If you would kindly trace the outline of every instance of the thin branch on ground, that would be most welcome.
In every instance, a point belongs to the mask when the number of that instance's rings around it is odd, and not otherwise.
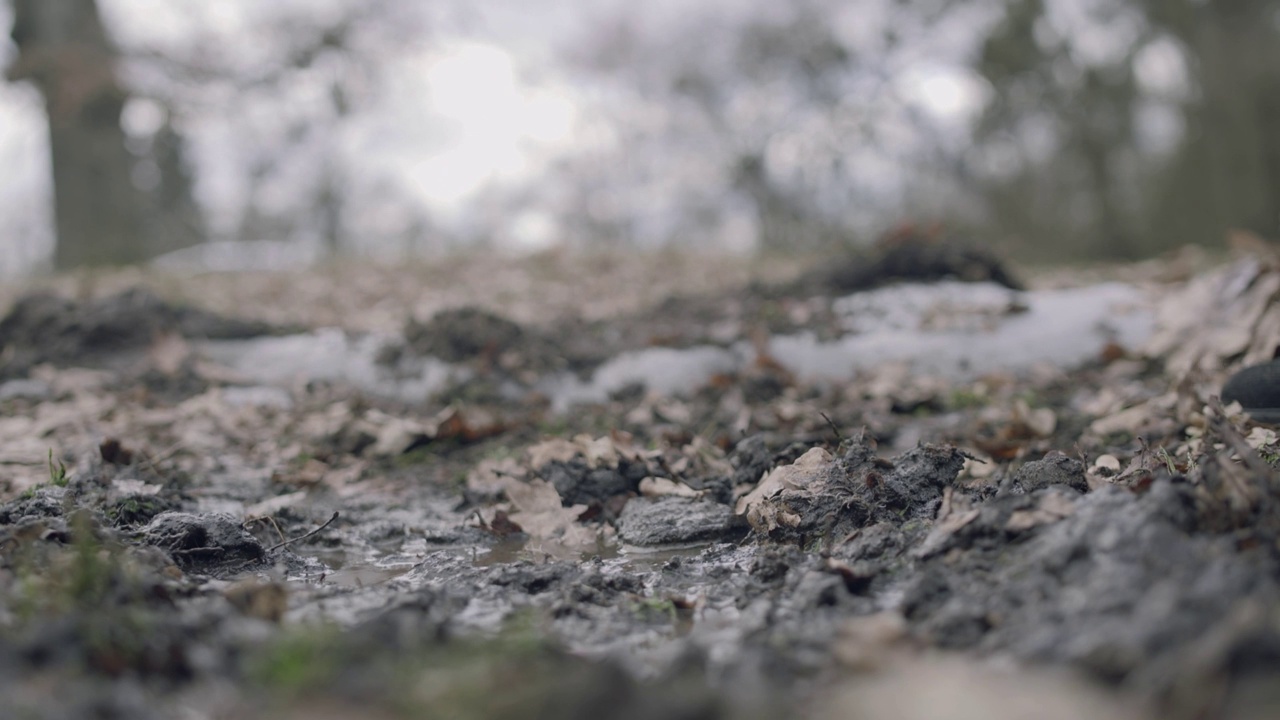
[[[298,537],[283,541],[265,550],[267,554],[288,545],[314,536],[323,530],[339,517],[339,511],[334,511],[333,515],[325,522],[318,527]]]

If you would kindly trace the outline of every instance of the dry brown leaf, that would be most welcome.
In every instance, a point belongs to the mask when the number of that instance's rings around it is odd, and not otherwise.
[[[277,472],[273,477],[274,481],[284,485],[305,488],[315,486],[322,482],[331,468],[327,463],[314,458],[308,458],[301,467],[291,471]]]
[[[466,487],[470,492],[483,497],[495,497],[504,492],[508,481],[513,478],[522,480],[527,474],[524,468],[515,460],[511,458],[485,459],[481,461],[468,472],[466,478]]]
[[[703,494],[685,484],[676,482],[666,478],[654,477],[646,477],[640,481],[639,488],[640,494],[647,497],[672,496],[695,498]]]
[[[991,477],[999,467],[994,459],[979,450],[973,449],[965,449],[966,457],[961,476],[976,479],[985,479]]]
[[[562,506],[561,497],[552,484],[537,478],[525,482],[514,478],[508,478],[504,490],[517,512],[511,513],[509,519],[519,525],[533,540],[543,541],[543,547],[558,547],[573,552],[590,550],[599,546],[606,539],[600,528],[579,523],[578,518],[588,509],[583,505]]]
[[[1014,406],[1014,421],[1023,425],[1035,436],[1043,438],[1051,436],[1056,428],[1057,420],[1056,415],[1051,408],[1039,408],[1032,410],[1024,399],[1018,399]]]
[[[410,419],[388,416],[382,413],[376,413],[380,416],[375,423],[381,422],[381,426],[375,434],[376,439],[369,451],[375,456],[386,457],[400,455],[423,442],[436,437],[436,426],[432,423],[426,423]],[[366,414],[365,420],[373,420],[372,411]]]
[[[192,355],[192,349],[187,341],[179,334],[175,332],[165,332],[158,336],[147,349],[148,360],[153,367],[164,375],[172,376],[177,374]]]
[[[224,595],[229,602],[244,615],[278,623],[283,618],[288,606],[288,590],[282,583],[261,581],[256,578],[251,578],[235,582],[225,590]]]
[[[945,488],[938,516],[933,527],[922,543],[912,554],[917,557],[924,558],[934,555],[949,544],[952,536],[978,518],[980,514],[979,508],[973,507],[969,500],[962,496],[956,496],[951,488]]]
[[[574,442],[561,438],[553,438],[533,445],[526,449],[525,454],[527,458],[528,465],[533,468],[540,468],[551,462],[568,462],[580,454],[580,448]]]
[[[1144,350],[1147,357],[1162,358],[1170,374],[1178,378],[1198,369],[1215,373],[1237,363],[1251,363],[1270,359],[1280,341],[1280,311],[1274,302],[1280,294],[1280,272],[1275,267],[1274,253],[1255,253],[1237,262],[1193,279],[1178,291],[1167,295],[1159,305],[1156,321],[1156,330]]]
[[[820,476],[821,472],[832,462],[833,458],[829,452],[819,446],[809,450],[792,464],[775,468],[771,471],[756,485],[755,489],[739,499],[735,506],[735,513],[739,515],[747,514],[752,507],[760,504],[786,489],[799,489]]]
[[[246,507],[244,511],[245,518],[257,518],[271,516],[283,509],[296,506],[306,500],[308,493],[304,490],[271,497]]]
[[[1073,514],[1075,509],[1075,502],[1067,495],[1060,493],[1050,493],[1041,497],[1035,509],[1019,510],[1012,513],[1006,523],[1006,529],[1013,532],[1021,532],[1042,525],[1054,523]]]
[[[1168,416],[1177,401],[1175,393],[1168,393],[1165,395],[1094,420],[1089,427],[1089,432],[1103,437],[1121,432],[1136,435],[1155,418]]]
[[[619,454],[614,444],[614,440],[608,436],[593,438],[587,435],[579,435],[574,438],[575,443],[580,447],[581,453],[591,468],[604,468],[617,467],[619,460]]]
[[[857,672],[866,672],[880,669],[905,653],[915,649],[910,637],[906,620],[897,611],[886,611],[854,618],[841,625],[832,648],[833,655],[842,665]]]
[[[786,492],[801,489],[824,476],[834,458],[824,448],[816,447],[809,450],[792,464],[775,468],[766,475],[753,490],[739,498],[735,506],[735,513],[745,516],[752,528],[761,533],[768,533],[780,527],[797,527],[802,520],[801,516],[790,509],[781,498]]]

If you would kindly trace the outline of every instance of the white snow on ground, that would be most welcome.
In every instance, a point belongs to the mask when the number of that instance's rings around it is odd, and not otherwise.
[[[906,284],[843,298],[836,306],[859,331],[834,342],[820,342],[811,334],[776,337],[770,346],[774,357],[802,378],[847,378],[855,371],[891,361],[907,361],[916,372],[965,379],[996,371],[1021,371],[1043,362],[1066,369],[1096,357],[1109,341],[1136,351],[1154,331],[1154,313],[1140,289],[1119,283],[1047,291],[1017,292],[989,283]]]
[[[931,284],[902,284],[843,298],[834,305],[851,333],[833,341],[820,341],[811,333],[774,337],[769,348],[773,357],[802,379],[842,379],[886,362],[905,362],[917,373],[964,379],[998,371],[1023,372],[1043,363],[1066,369],[1097,357],[1107,343],[1113,342],[1136,351],[1154,331],[1154,310],[1142,290],[1118,282],[1070,289],[1018,292],[988,283],[943,282]],[[271,385],[289,385],[310,380],[343,380],[374,394],[421,401],[464,371],[430,359],[409,373],[391,370],[376,363],[377,352],[389,339],[372,336],[353,338],[333,328],[301,335],[209,342],[200,347],[209,358],[233,369],[249,381]],[[554,375],[539,386],[561,411],[577,403],[601,401],[631,383],[643,383],[650,391],[675,395],[697,389],[716,373],[730,373],[754,361],[754,348],[744,340],[731,347],[651,348],[623,353],[602,365],[586,382],[570,374]]]

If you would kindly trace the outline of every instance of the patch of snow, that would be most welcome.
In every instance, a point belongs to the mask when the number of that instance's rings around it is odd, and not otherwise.
[[[151,260],[150,265],[157,268],[170,271],[200,273],[205,272],[251,272],[255,271],[278,272],[303,269],[314,265],[322,259],[323,254],[319,245],[311,242],[258,240],[260,241],[231,241],[209,242],[166,253]]]
[[[197,347],[209,359],[228,367],[247,380],[263,384],[283,386],[317,380],[346,382],[370,393],[417,402],[427,399],[453,379],[460,377],[466,371],[435,359],[422,359],[412,368],[392,369],[376,362],[379,352],[389,339],[385,336],[373,335],[350,337],[338,328],[324,328],[309,333],[277,337],[262,337],[243,340],[205,341]]]
[[[999,371],[1021,372],[1046,363],[1068,369],[1098,356],[1112,342],[1137,351],[1154,332],[1154,312],[1147,297],[1137,288],[1119,283],[1056,290],[1017,292],[994,284],[945,282],[932,284],[903,284],[849,296],[834,303],[850,335],[826,342],[809,332],[775,337],[770,341],[770,355],[802,380],[847,379],[858,371],[891,362],[906,362],[913,372],[962,379]],[[376,335],[353,337],[333,327],[299,335],[201,343],[201,352],[255,383],[280,386],[317,379],[346,382],[373,394],[416,402],[425,400],[451,381],[466,378],[467,369],[432,358],[410,360],[393,369],[377,363],[378,351],[392,338]],[[738,372],[755,360],[753,344],[742,340],[731,347],[650,348],[622,353],[600,366],[587,382],[567,373],[548,377],[537,385],[559,412],[583,402],[601,402],[628,385],[640,383],[653,393],[671,395],[692,392],[716,374]],[[262,402],[251,398],[246,388],[244,402]]]
[[[715,373],[735,372],[746,360],[741,353],[713,346],[699,346],[685,349],[652,348],[622,353],[600,366],[588,381],[584,382],[570,374],[556,375],[539,385],[539,389],[553,399],[553,407],[560,412],[572,404],[588,402],[603,402],[612,393],[634,383],[643,384],[648,391],[663,394],[677,394],[690,392],[703,384]]]
[[[1154,314],[1141,290],[1116,282],[1085,287],[1020,293],[989,283],[940,283],[932,285],[904,284],[837,300],[836,309],[849,314],[849,325],[863,330],[835,341],[823,342],[808,333],[773,338],[770,349],[775,358],[803,379],[848,378],[854,371],[893,361],[907,361],[916,372],[962,379],[997,371],[1023,371],[1043,362],[1070,369],[1097,356],[1110,341],[1137,351],[1154,330]]]

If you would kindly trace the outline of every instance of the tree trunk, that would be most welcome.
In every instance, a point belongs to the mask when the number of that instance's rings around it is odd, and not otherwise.
[[[132,172],[137,159],[129,152],[119,118],[128,96],[116,75],[118,55],[103,26],[95,0],[15,0],[12,36],[20,54],[7,73],[10,80],[31,80],[44,96],[48,119],[54,190],[57,239],[54,261],[56,269],[140,262],[167,250],[191,244],[201,232],[165,235],[162,229],[171,224],[149,216],[153,199],[133,183]]]

